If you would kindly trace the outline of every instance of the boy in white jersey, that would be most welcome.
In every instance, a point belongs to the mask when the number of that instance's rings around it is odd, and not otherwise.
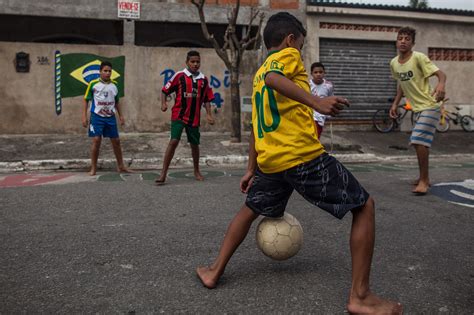
[[[246,236],[254,220],[260,215],[275,217],[282,216],[292,192],[296,190],[307,200],[340,219],[349,211],[353,214],[350,245],[352,260],[352,286],[347,307],[349,313],[380,314],[400,313],[402,309],[400,304],[384,300],[371,293],[369,286],[369,276],[375,236],[374,201],[348,170],[334,158],[327,154],[317,138],[315,125],[312,116],[313,108],[322,114],[337,115],[348,103],[346,99],[334,96],[320,98],[311,94],[307,74],[302,61],[300,52],[302,48],[306,31],[300,21],[287,12],[280,12],[270,17],[264,31],[264,42],[270,54],[254,76],[252,106],[252,132],[249,143],[249,159],[248,168],[240,183],[241,191],[248,194],[245,203],[229,225],[218,255],[211,266],[197,268],[197,274],[203,285],[210,289],[215,287],[232,255]]]
[[[333,96],[333,84],[329,81],[325,79],[325,68],[323,64],[319,62],[316,62],[311,65],[311,76],[310,83],[311,93],[316,96],[323,98],[329,96]],[[313,117],[315,121],[317,129],[318,139],[320,139],[326,119],[329,116],[321,114],[315,110],[313,112]]]
[[[112,68],[112,63],[105,61],[100,64],[100,78],[90,82],[86,91],[83,102],[83,108],[82,123],[83,127],[89,128],[89,137],[92,137],[91,156],[91,163],[90,176],[95,175],[97,170],[97,164],[102,137],[109,137],[111,141],[116,159],[119,172],[130,172],[125,166],[123,160],[122,152],[115,115],[115,113],[118,113],[121,125],[125,125],[125,119],[120,109],[119,104],[118,88],[115,81],[111,80]],[[90,122],[88,125],[87,114],[89,103],[91,101]]]
[[[397,94],[390,109],[390,115],[393,119],[397,117],[397,106],[404,95],[409,101],[415,114],[415,122],[410,139],[410,142],[415,148],[418,160],[419,168],[419,178],[414,182],[415,188],[411,191],[417,195],[422,195],[426,194],[430,186],[429,175],[429,152],[440,116],[440,103],[445,97],[445,91],[446,75],[435,65],[431,61],[426,55],[412,50],[415,43],[416,30],[409,27],[404,27],[399,30],[396,43],[398,51],[398,55],[391,60],[390,65],[393,78],[398,81]],[[438,83],[435,89],[431,90],[429,83],[429,78],[435,75],[438,79]]]

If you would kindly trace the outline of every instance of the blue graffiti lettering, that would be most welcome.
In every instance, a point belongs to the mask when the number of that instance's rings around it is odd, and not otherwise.
[[[160,76],[163,76],[164,74],[163,86],[170,80],[175,73],[175,71],[171,69],[167,68],[169,69],[166,69],[160,73]]]
[[[210,77],[210,83],[209,83],[212,88],[216,88],[216,89],[220,87],[221,85],[221,83],[219,79],[212,75]]]
[[[228,70],[225,70],[224,73],[224,87],[226,87],[226,88],[230,86],[230,81],[229,83],[230,78],[230,74]]]
[[[214,101],[213,99],[212,103],[215,104],[216,108],[221,108],[223,103],[224,103],[224,99],[221,97],[220,93],[216,92],[215,94],[214,92]]]

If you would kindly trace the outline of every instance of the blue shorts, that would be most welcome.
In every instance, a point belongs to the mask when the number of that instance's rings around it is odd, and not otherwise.
[[[103,117],[96,114],[95,113],[91,113],[89,128],[89,137],[99,137],[118,138],[119,136],[116,120],[115,116],[107,117]]]
[[[436,127],[439,121],[441,113],[440,109],[430,109],[428,110],[424,110],[420,112],[415,113],[415,125],[412,131],[410,139],[410,144],[422,145],[426,147],[430,148],[432,144],[436,130]]]
[[[369,194],[343,165],[333,157],[325,153],[315,159],[278,173],[266,174],[257,169],[252,185],[249,190],[245,204],[257,214],[270,217],[279,217],[283,216],[287,203],[294,189],[308,201],[341,220],[348,211],[362,207],[368,200]]]

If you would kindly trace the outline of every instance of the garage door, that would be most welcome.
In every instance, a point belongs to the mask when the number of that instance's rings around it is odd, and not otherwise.
[[[396,92],[396,83],[391,77],[389,65],[390,61],[396,54],[395,42],[366,41],[333,39],[320,39],[320,60],[325,65],[327,74],[326,78],[334,83],[335,94],[347,97],[351,103],[351,107],[335,119],[339,120],[357,122],[369,121],[375,111],[380,108],[390,106],[388,99],[395,96]]]

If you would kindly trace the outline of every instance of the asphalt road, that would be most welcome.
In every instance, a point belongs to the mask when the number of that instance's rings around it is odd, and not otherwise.
[[[199,183],[187,177],[185,170],[174,171],[166,186],[156,187],[152,185],[153,174],[120,177],[113,173],[103,173],[98,180],[77,173],[42,186],[39,179],[63,174],[31,174],[16,180],[18,187],[0,187],[0,313],[126,313],[130,314],[157,313],[310,313],[343,314],[350,284],[350,259],[348,242],[351,220],[350,214],[340,221],[311,205],[295,193],[286,210],[297,217],[304,229],[304,245],[296,256],[284,262],[272,261],[259,251],[255,243],[255,224],[247,238],[232,259],[217,289],[209,290],[202,287],[194,274],[196,266],[209,263],[215,256],[229,222],[244,200],[244,196],[237,190],[242,169],[211,170],[206,181]],[[450,189],[433,188],[433,193],[420,197],[411,195],[409,182],[416,174],[416,165],[352,165],[355,175],[376,199],[377,236],[372,275],[373,290],[380,295],[403,302],[407,314],[434,313],[471,314],[474,306],[474,256],[473,209],[469,195],[474,201],[474,192],[469,181],[460,190],[466,204],[447,202],[455,185],[444,185]],[[465,182],[474,179],[474,164],[432,166],[432,183]]]

